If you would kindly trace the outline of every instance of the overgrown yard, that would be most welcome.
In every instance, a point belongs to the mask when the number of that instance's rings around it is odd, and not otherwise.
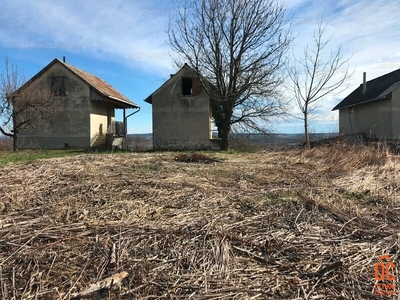
[[[398,284],[398,280],[376,282],[374,268],[380,256],[387,254],[397,266],[399,257],[400,229],[400,158],[382,150],[336,146],[303,151],[293,150],[252,153],[202,153],[188,158],[176,153],[157,153],[84,155],[4,164],[0,168],[0,299],[77,299],[81,296],[103,299],[299,299],[381,299],[374,284]],[[87,288],[106,287],[96,294]],[[398,269],[389,268],[390,278]],[[113,280],[100,281],[116,274]]]

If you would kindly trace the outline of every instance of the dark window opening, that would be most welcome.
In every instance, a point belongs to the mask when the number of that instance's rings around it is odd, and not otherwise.
[[[52,84],[51,88],[52,90],[53,96],[66,96],[65,83],[65,77],[53,77],[52,80]]]
[[[192,79],[190,78],[182,78],[182,95],[188,96],[192,95]]]

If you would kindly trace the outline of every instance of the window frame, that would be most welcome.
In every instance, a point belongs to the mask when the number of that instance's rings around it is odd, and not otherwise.
[[[181,80],[181,95],[184,96],[193,96],[193,79],[190,77],[182,77]],[[188,87],[188,86],[185,85],[187,85],[190,80],[190,93],[188,94],[183,92],[186,91],[187,91]]]
[[[51,77],[52,81],[51,82],[51,86],[52,96],[55,97],[65,97],[66,95],[65,81],[66,77],[64,76],[55,76]]]

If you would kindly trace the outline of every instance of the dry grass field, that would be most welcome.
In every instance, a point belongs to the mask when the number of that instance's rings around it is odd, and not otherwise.
[[[400,158],[382,149],[337,145],[306,150],[261,151],[256,153],[228,153],[206,152],[200,154],[156,153],[84,154],[75,156],[8,163],[0,166],[0,299],[215,299],[383,299],[374,287],[377,282],[374,276],[374,267],[381,255],[389,255],[394,263],[398,263],[400,239]],[[391,272],[397,276],[397,265]],[[399,282],[397,278],[389,284]]]

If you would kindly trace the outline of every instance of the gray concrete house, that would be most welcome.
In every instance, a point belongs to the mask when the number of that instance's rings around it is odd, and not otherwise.
[[[366,82],[366,72],[364,75],[362,84],[332,109],[339,110],[339,130],[340,134],[363,134],[367,139],[375,140],[385,139],[391,141],[400,139],[400,69]]]
[[[134,103],[100,78],[79,69],[63,61],[54,59],[28,82],[38,81],[50,85],[54,97],[61,101],[59,112],[56,119],[52,123],[38,121],[38,125],[33,129],[18,134],[17,144],[20,149],[34,148],[45,149],[101,147],[112,144],[120,146],[126,134],[126,109],[139,109],[139,106]],[[115,109],[123,109],[124,122],[115,122]]]
[[[220,140],[213,138],[212,131],[212,112],[210,98],[207,92],[202,86],[197,72],[186,64],[177,73],[172,75],[166,82],[148,97],[144,101],[152,105],[153,127],[153,150],[187,150],[210,149],[219,149]]]

